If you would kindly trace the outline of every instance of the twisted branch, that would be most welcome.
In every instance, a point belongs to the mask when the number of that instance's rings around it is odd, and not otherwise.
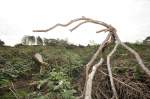
[[[112,41],[113,38],[115,42],[116,40],[117,42],[115,46],[112,51],[108,54],[107,59],[107,67],[110,79],[112,89],[113,93],[113,96],[117,99],[118,99],[117,90],[116,92],[115,86],[113,80],[115,78],[113,78],[111,69],[110,64],[110,58],[114,53],[116,50],[118,46],[118,44],[120,44],[132,53],[136,58],[139,64],[144,71],[150,76],[150,72],[148,68],[146,67],[145,66],[141,58],[137,52],[125,44],[121,42],[121,41],[118,36],[116,32],[117,32],[115,28],[112,26],[105,23],[101,21],[90,19],[92,18],[87,18],[83,16],[84,17],[74,19],[65,24],[61,24],[59,23],[47,29],[43,30],[33,30],[33,32],[47,32],[60,26],[61,27],[66,27],[78,21],[82,21],[81,22],[71,29],[70,28],[71,33],[73,31],[82,25],[86,23],[91,23],[96,24],[102,26],[106,27],[104,28],[106,29],[102,29],[95,32],[97,33],[104,32],[108,32],[108,34],[106,38],[99,47],[88,63],[86,65],[86,72],[85,77],[86,79],[84,88],[82,96],[86,95],[85,96],[85,99],[91,99],[92,82],[92,80],[95,74],[96,70],[99,66],[100,65],[101,65],[103,61],[101,58],[101,61],[97,64],[93,66],[92,71],[89,75],[89,70],[96,59],[100,52],[102,53],[102,50],[105,49],[106,45],[107,46],[109,45],[106,43],[111,43]],[[109,41],[110,39],[111,41]]]
[[[110,27],[112,27],[103,22],[95,20],[88,18],[87,18],[83,16],[84,17],[74,19],[65,24],[63,24],[59,23],[47,29],[43,30],[44,29],[40,30],[33,30],[33,32],[47,32],[60,26],[61,27],[66,27],[78,21],[88,21],[92,23],[98,24],[108,28]],[[86,22],[85,22],[83,23],[88,23]]]

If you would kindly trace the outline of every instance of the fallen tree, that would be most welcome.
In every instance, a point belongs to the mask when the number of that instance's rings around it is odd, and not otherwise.
[[[86,64],[86,68],[85,81],[84,88],[81,96],[76,98],[80,99],[79,98],[89,99],[93,98],[91,96],[92,88],[92,84],[95,73],[99,66],[105,61],[107,62],[107,68],[110,81],[111,88],[113,93],[112,98],[119,99],[118,96],[114,82],[114,79],[112,73],[110,59],[113,54],[114,54],[118,47],[118,45],[120,45],[127,49],[130,52],[134,55],[140,67],[144,70],[146,74],[150,76],[150,72],[149,70],[144,64],[141,58],[137,52],[133,49],[121,41],[118,35],[117,34],[117,30],[112,26],[104,22],[92,19],[90,18],[83,17],[79,18],[72,20],[65,24],[61,24],[59,23],[47,29],[43,30],[33,30],[33,32],[47,32],[59,26],[64,27],[66,27],[78,21],[80,21],[82,22],[76,25],[76,26],[69,30],[72,32],[73,31],[82,25],[86,23],[91,23],[96,24],[102,26],[104,26],[104,29],[99,29],[101,30],[96,31],[96,33],[105,32],[109,33],[108,34],[106,38],[101,44],[95,53],[92,57],[90,61]],[[115,43],[115,45],[112,51],[106,56],[107,58],[108,59],[104,60],[103,54],[107,47]],[[100,54],[101,52],[101,58],[99,62],[98,63],[94,65],[94,63],[97,58]],[[131,88],[133,88],[132,87],[126,84],[125,85],[127,86]],[[123,81],[122,84],[124,84]],[[106,94],[105,97],[107,97]],[[104,71],[103,73],[105,74]]]

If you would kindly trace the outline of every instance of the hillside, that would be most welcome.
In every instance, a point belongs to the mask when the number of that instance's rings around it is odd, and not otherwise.
[[[11,47],[5,46],[0,48],[0,99],[73,99],[77,96],[81,94],[81,90],[83,90],[84,80],[84,67],[94,53],[98,47],[98,45],[90,46],[82,47],[84,46],[75,46],[67,45],[63,46],[59,45],[53,46],[38,46],[34,45],[30,46],[24,45],[26,46],[20,45],[22,46]],[[150,80],[149,78],[138,65],[133,55],[129,52],[123,48],[119,46],[120,47],[117,51],[113,57],[111,62],[112,64],[112,69],[115,79],[117,91],[120,99],[150,99]],[[93,99],[104,99],[110,97],[112,94],[108,78],[105,62],[98,70],[96,75],[94,79],[92,95]],[[127,44],[133,48],[139,53],[143,60],[146,66],[150,69],[150,45],[142,44]],[[49,66],[46,71],[46,72],[41,75],[39,74],[40,66],[33,60],[33,56],[35,53],[39,53],[43,56],[43,60],[49,64]],[[120,81],[124,82],[132,87],[132,88],[124,86],[124,84],[118,82]],[[107,54],[112,47],[112,46],[106,50],[105,54]],[[102,69],[104,73],[101,72]]]

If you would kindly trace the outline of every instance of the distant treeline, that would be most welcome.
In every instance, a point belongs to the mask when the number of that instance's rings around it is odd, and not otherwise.
[[[40,36],[34,37],[36,36],[31,36],[27,35],[23,37],[21,41],[21,43],[15,45],[15,46],[26,45],[40,45],[55,46],[55,45],[62,46],[66,46],[70,45],[73,46],[77,46],[73,44],[69,44],[67,40],[59,39],[53,39],[41,38]],[[150,44],[150,36],[149,36],[144,39],[146,40],[143,40],[143,44]],[[0,41],[0,46],[5,46],[5,42],[1,40]],[[78,45],[82,47],[84,46],[80,45]]]
[[[17,47],[17,46],[28,45],[36,45],[51,46],[62,46],[72,48],[77,47],[77,45],[71,44],[66,40],[60,39],[53,39],[41,38],[40,36],[34,37],[36,36],[25,36],[22,38],[22,42],[19,44],[14,45]],[[78,47],[85,47],[83,46],[79,44]]]
[[[36,36],[24,36],[22,39],[22,40],[21,44],[26,45],[57,45],[55,44],[63,45],[68,44],[68,41],[67,40],[57,39],[53,39],[41,38],[40,36],[34,37]]]

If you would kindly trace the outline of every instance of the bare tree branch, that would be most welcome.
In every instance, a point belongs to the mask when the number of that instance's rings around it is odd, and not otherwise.
[[[97,31],[95,32],[97,33],[104,32],[108,32],[109,30],[109,28],[105,29],[104,29]]]
[[[99,62],[93,66],[91,73],[88,75],[88,78],[86,86],[85,94],[85,98],[83,99],[91,99],[92,85],[93,79],[95,75],[97,68],[103,63],[104,59],[102,57]]]
[[[108,34],[106,38],[99,47],[88,63],[86,65],[86,71],[85,78],[86,78],[83,92],[81,97],[77,97],[80,98],[84,96],[86,96],[83,98],[87,99],[91,99],[92,84],[93,78],[98,67],[102,64],[103,60],[102,58],[99,62],[100,63],[95,64],[92,69],[92,71],[89,75],[89,71],[91,67],[96,59],[100,52],[103,53],[103,48],[105,51],[105,45],[108,44],[106,45],[112,44],[111,42],[117,41],[115,46],[112,51],[108,54],[107,59],[107,67],[110,79],[112,89],[113,93],[113,97],[117,99],[118,99],[117,91],[116,91],[113,79],[114,79],[112,73],[110,63],[110,58],[114,53],[116,50],[118,46],[118,44],[120,44],[132,53],[136,58],[139,64],[144,71],[150,76],[150,72],[148,68],[146,67],[145,66],[141,58],[138,53],[128,46],[126,44],[122,43],[118,36],[116,32],[117,32],[115,28],[112,26],[101,21],[90,19],[92,18],[87,18],[83,16],[84,17],[74,19],[65,24],[61,24],[59,23],[47,29],[43,30],[33,30],[33,32],[47,32],[60,26],[61,27],[66,27],[78,21],[82,21],[81,22],[69,30],[72,32],[73,31],[82,25],[86,23],[91,23],[106,27],[104,28],[106,29],[102,29],[98,31],[95,32],[97,33],[104,32],[108,32]],[[130,86],[126,85],[127,86],[135,90],[135,89]]]
[[[86,89],[86,87],[87,83],[86,85],[88,78],[88,74],[89,70],[93,63],[96,59],[99,54],[102,50],[106,43],[109,39],[111,36],[111,34],[109,33],[106,38],[99,47],[95,53],[90,60],[86,65],[86,71],[85,78],[86,78],[83,92],[81,97],[83,97]]]
[[[114,53],[116,50],[118,46],[118,43],[116,43],[116,44],[112,51],[108,54],[107,59],[107,67],[110,79],[110,81],[112,89],[115,99],[118,99],[117,91],[116,90],[113,79],[112,72],[110,64],[110,58]]]
[[[150,76],[150,71],[144,64],[140,56],[135,50],[128,46],[124,43],[122,43],[117,34],[116,32],[115,34],[116,38],[119,43],[129,51],[135,56],[137,61],[142,69],[146,72],[146,74]]]
[[[96,20],[92,20],[94,19],[87,18],[83,16],[84,17],[74,19],[65,24],[61,24],[59,23],[47,29],[43,30],[44,29],[40,30],[33,30],[33,32],[47,32],[58,27],[58,26],[63,27],[69,26],[70,25],[75,22],[83,20],[84,21],[85,19],[85,21],[89,21],[89,22],[101,25],[105,27],[109,28],[112,26],[110,25],[109,25],[103,22]],[[84,22],[86,23],[88,22]]]
[[[80,26],[91,21],[87,20],[85,21],[84,21],[80,23],[71,29],[70,30],[71,32]]]

